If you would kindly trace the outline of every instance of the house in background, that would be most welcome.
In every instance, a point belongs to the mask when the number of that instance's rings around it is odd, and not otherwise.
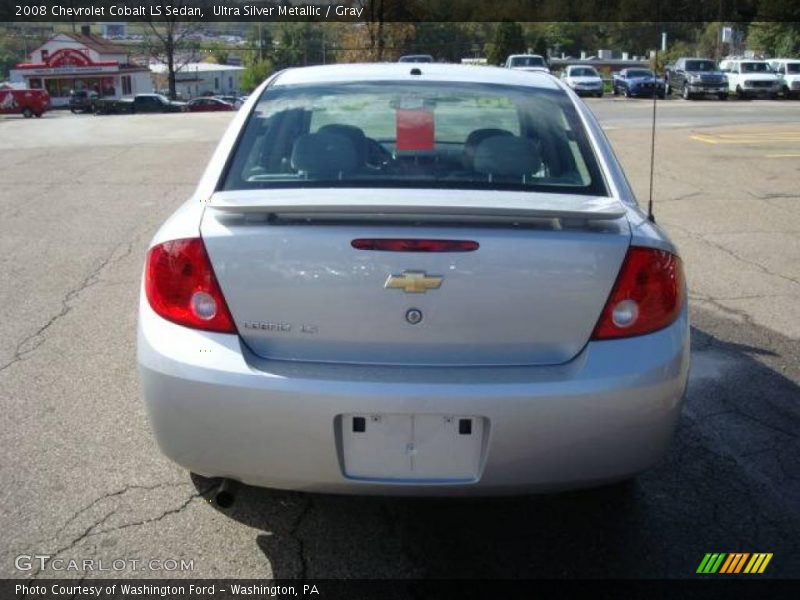
[[[179,98],[188,99],[200,96],[237,94],[241,88],[241,78],[245,69],[240,66],[201,62],[189,62],[179,67],[176,73],[176,92]],[[152,72],[154,85],[159,92],[166,93],[168,86],[168,73],[167,66],[162,63],[152,63],[150,67]]]
[[[58,33],[30,54],[29,62],[17,64],[10,72],[10,81],[14,83],[24,83],[26,87],[35,89],[44,88],[50,95],[52,106],[67,106],[70,90],[90,90],[102,96],[116,98],[154,91],[149,69],[132,61],[128,49],[114,44],[108,40],[92,34],[88,26],[83,26],[80,34]]]

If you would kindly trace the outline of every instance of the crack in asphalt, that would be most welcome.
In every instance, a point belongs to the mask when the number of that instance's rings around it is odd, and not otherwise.
[[[73,548],[82,541],[91,535],[94,529],[100,526],[116,513],[116,510],[112,510],[99,520],[94,522],[86,528],[83,532],[73,539],[67,544],[57,549],[49,558],[52,559]],[[29,577],[35,580],[42,571],[42,566],[40,562]]]
[[[295,521],[289,530],[288,534],[290,538],[294,540],[297,545],[298,551],[298,558],[300,565],[300,569],[299,574],[295,577],[298,579],[307,579],[308,567],[308,558],[306,555],[305,543],[299,534],[299,530],[307,516],[312,510],[314,502],[311,496],[308,496],[305,501],[305,504]]]
[[[800,280],[772,271],[760,263],[743,257],[729,248],[720,243],[709,240],[706,236],[711,234],[703,234],[695,232],[674,223],[669,223],[665,222],[665,226],[683,231],[687,236],[695,240],[713,247],[722,252],[743,263],[754,267],[765,274],[785,280],[800,286]]]
[[[118,490],[104,494],[77,511],[57,530],[53,536],[55,538],[62,534],[71,523],[75,521],[78,517],[86,512],[102,501],[108,499],[120,496],[131,490],[153,490],[168,487],[180,487],[188,485],[186,482],[176,482],[174,483],[161,483],[147,486],[143,485],[127,485]]]
[[[689,296],[695,300],[709,304],[725,313],[741,318],[747,325],[754,325],[753,316],[741,309],[738,309],[727,306],[718,301],[718,299],[713,296],[707,296],[695,293]],[[710,341],[708,345],[712,345]]]
[[[75,547],[83,541],[89,538],[162,520],[168,516],[182,512],[188,505],[198,498],[206,495],[214,487],[194,492],[184,501],[176,507],[165,510],[156,516],[149,518],[127,523],[104,529],[98,529],[118,512],[115,508],[99,519],[93,521],[76,536],[49,555],[50,561]],[[153,490],[162,488],[190,486],[184,482],[166,482],[152,485],[129,485],[112,492],[105,493],[74,513],[59,529],[52,537],[57,538],[67,527],[71,523],[104,500],[122,497],[125,493],[135,490]],[[30,577],[35,580],[41,573],[42,569],[40,564],[32,572]]]
[[[131,254],[135,245],[144,233],[138,232],[130,241],[117,244],[107,256],[75,287],[67,291],[61,301],[61,308],[59,312],[52,316],[34,332],[26,336],[17,343],[11,360],[0,366],[0,374],[15,364],[25,359],[39,348],[46,340],[45,334],[53,325],[71,312],[74,307],[72,301],[79,297],[82,292],[101,281],[100,276],[106,267],[119,263]],[[125,247],[124,251],[118,255],[118,249]]]

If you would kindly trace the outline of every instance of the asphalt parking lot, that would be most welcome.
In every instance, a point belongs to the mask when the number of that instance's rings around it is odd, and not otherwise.
[[[231,115],[189,114],[96,117],[53,112],[40,119],[0,118],[0,303],[0,408],[0,504],[0,577],[167,576],[224,577],[692,577],[705,552],[774,552],[765,576],[800,577],[800,245],[800,102],[685,102],[676,100],[659,103],[654,190],[656,218],[677,241],[685,260],[692,302],[693,362],[689,392],[675,441],[665,461],[626,487],[534,497],[465,501],[319,496],[243,487],[233,508],[221,511],[204,500],[205,485],[162,457],[154,444],[139,393],[135,367],[135,314],[145,248],[156,228],[191,191]],[[649,184],[651,102],[607,98],[587,101],[601,120],[641,201],[646,201]],[[17,556],[35,554],[70,559],[162,561],[162,571],[127,566],[120,571],[58,571],[15,561]],[[194,560],[192,571],[164,571],[169,560]]]

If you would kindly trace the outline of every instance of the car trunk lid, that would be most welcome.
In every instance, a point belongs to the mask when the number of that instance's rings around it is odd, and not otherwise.
[[[623,208],[616,199],[552,194],[459,191],[326,189],[219,192],[210,199],[200,230],[218,279],[243,341],[259,356],[272,359],[370,364],[427,365],[539,365],[564,363],[574,357],[587,342],[611,290],[628,247],[630,234]],[[442,240],[476,242],[453,251],[386,251],[354,240]]]

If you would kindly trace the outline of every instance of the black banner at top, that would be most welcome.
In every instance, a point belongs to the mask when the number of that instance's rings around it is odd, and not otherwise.
[[[331,22],[444,22],[448,21],[475,22],[521,21],[526,22],[686,22],[722,21],[731,22],[768,21],[800,22],[800,2],[795,0],[605,0],[594,2],[584,0],[0,0],[0,21],[15,22],[99,22],[171,21],[234,22],[298,21]]]

